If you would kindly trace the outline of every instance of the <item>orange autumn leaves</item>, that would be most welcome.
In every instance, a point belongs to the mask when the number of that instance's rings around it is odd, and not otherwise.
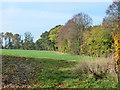
[[[114,34],[115,32],[115,28],[113,33],[114,39],[114,45],[116,53],[115,58],[115,68],[119,68],[117,67],[120,66],[120,28],[118,24],[117,27],[117,32],[118,33]]]

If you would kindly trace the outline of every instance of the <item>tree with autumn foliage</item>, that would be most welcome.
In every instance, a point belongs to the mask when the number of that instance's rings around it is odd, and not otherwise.
[[[81,51],[80,50],[80,46],[82,45],[83,41],[83,33],[90,24],[91,24],[92,20],[88,15],[83,13],[80,13],[78,14],[72,17],[74,18],[70,19],[60,31],[59,33],[58,42],[59,51],[65,52],[66,53],[70,53],[79,55]]]
[[[12,39],[13,35],[11,32],[6,32],[4,36],[5,40],[5,48],[7,48],[12,49],[13,47],[13,37]]]
[[[107,13],[107,17],[110,17],[106,19],[108,20],[105,21],[109,21],[109,25],[112,25],[110,26],[112,30],[113,28],[113,36],[114,40],[115,54],[115,70],[117,74],[118,78],[118,85],[120,89],[120,1],[118,0],[115,1],[111,4],[113,5],[110,5],[106,12]]]
[[[83,33],[83,41],[84,41],[82,45],[81,46],[81,53],[87,55],[100,57],[101,56],[108,56],[112,53],[113,49],[113,39],[112,34],[113,33],[109,32],[109,28],[108,30],[103,28],[101,25],[94,25],[94,26],[89,28],[92,30],[88,30]]]
[[[15,49],[19,49],[20,47],[21,36],[18,34],[14,34],[13,36],[14,48]]]
[[[64,26],[61,25],[58,25],[56,26],[49,31],[49,40],[51,40],[51,42],[53,45],[55,51],[58,50],[58,37],[60,29]]]

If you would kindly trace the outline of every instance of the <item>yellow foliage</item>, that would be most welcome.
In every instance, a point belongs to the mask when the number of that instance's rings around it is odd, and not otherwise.
[[[115,36],[113,32],[114,40],[114,44],[116,53],[115,58],[116,56],[115,61],[115,68],[119,68],[117,67],[120,66],[120,29],[117,24],[118,29],[117,30],[117,34],[116,32]]]

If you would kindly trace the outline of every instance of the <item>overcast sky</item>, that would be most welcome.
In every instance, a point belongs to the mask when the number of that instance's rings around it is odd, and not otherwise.
[[[97,25],[101,24],[103,19],[106,15],[106,10],[111,3],[112,2],[15,2],[5,2],[3,3],[2,4],[2,30],[0,31],[7,32],[12,32],[13,34],[18,33],[21,35],[24,35],[24,32],[31,32],[34,37],[34,41],[36,41],[44,31],[49,31],[49,30],[57,25],[64,25],[67,21],[73,17],[73,15],[77,14],[81,12],[82,12],[89,15],[91,18],[92,16],[93,21],[92,25]]]

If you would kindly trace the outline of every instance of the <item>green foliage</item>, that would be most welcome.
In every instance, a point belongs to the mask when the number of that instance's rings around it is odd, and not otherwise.
[[[13,47],[13,39],[12,41],[13,34],[10,32],[6,32],[4,36],[5,40],[5,48],[7,48],[12,49]]]
[[[49,38],[49,32],[45,31],[43,34],[42,32],[41,39],[38,39],[35,44],[36,49],[39,50],[54,50],[54,46],[50,39]]]
[[[63,39],[63,43],[62,41],[64,47],[63,51],[64,49],[64,53],[69,53],[70,51],[69,43],[67,39]]]
[[[111,54],[113,48],[113,44],[112,46],[113,42],[112,33],[108,30],[103,30],[105,29],[101,27],[103,26],[94,26],[93,25],[92,30],[84,32],[83,39],[84,37],[84,42],[82,46],[81,45],[81,50],[83,54],[94,56],[107,56]]]
[[[58,36],[60,29],[64,26],[61,25],[59,25],[53,28],[49,31],[49,38],[54,45],[54,50],[58,50]]]
[[[24,44],[23,48],[24,46],[24,49],[31,50],[35,49],[33,39],[32,34],[30,32],[26,32],[24,33],[25,37],[24,42],[25,40]]]
[[[36,51],[37,50],[43,50],[43,47],[41,46],[42,44],[42,39],[38,39],[35,44]]]
[[[13,37],[14,47],[15,49],[19,49],[20,47],[20,42],[21,38],[19,34],[14,34]]]

